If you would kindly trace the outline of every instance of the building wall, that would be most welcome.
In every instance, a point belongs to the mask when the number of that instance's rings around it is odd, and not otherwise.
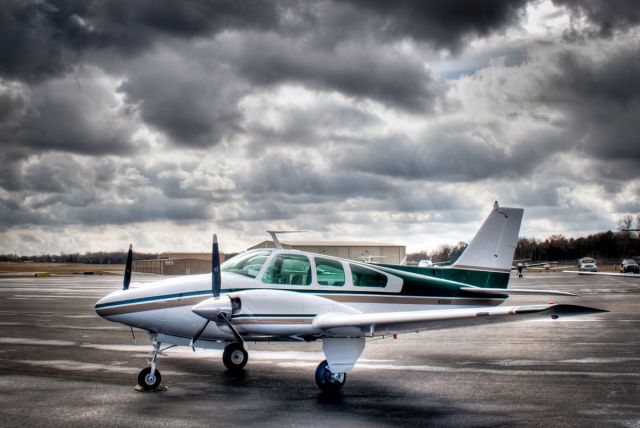
[[[209,257],[209,260],[191,259],[165,259],[141,260],[133,261],[132,270],[136,272],[150,273],[162,275],[187,275],[209,273],[211,272],[211,261]]]

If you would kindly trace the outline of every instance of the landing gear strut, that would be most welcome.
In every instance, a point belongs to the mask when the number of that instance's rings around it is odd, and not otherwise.
[[[236,343],[232,343],[226,346],[223,353],[223,362],[226,367],[231,371],[238,371],[242,369],[248,361],[248,353],[245,349],[242,343]]]
[[[340,391],[346,380],[346,373],[334,373],[330,371],[327,360],[325,360],[318,365],[315,374],[315,381],[319,388],[325,393],[334,394]]]
[[[138,383],[143,390],[150,391],[157,390],[160,385],[162,377],[160,372],[157,368],[157,355],[166,355],[162,352],[175,346],[175,344],[161,349],[161,343],[155,340],[155,336],[152,336],[153,344],[153,350],[149,358],[147,358],[147,362],[150,366],[141,370],[138,376]]]

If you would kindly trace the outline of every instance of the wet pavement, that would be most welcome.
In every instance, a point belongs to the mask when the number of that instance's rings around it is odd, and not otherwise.
[[[0,426],[239,426],[387,426],[410,425],[449,426],[607,426],[640,427],[640,279],[582,276],[559,273],[540,273],[512,279],[511,286],[556,289],[580,293],[581,297],[552,297],[559,303],[573,303],[605,309],[610,313],[569,319],[534,321],[411,334],[370,342],[338,398],[323,397],[313,382],[315,367],[323,358],[320,344],[250,344],[250,360],[245,370],[236,376],[225,371],[219,351],[193,351],[189,348],[171,349],[158,362],[167,391],[155,393],[137,393],[133,387],[151,345],[145,332],[136,330],[136,344],[128,328],[102,320],[92,310],[96,300],[120,286],[121,278],[100,276],[0,279]],[[546,303],[550,298],[529,296],[510,299],[510,303]]]

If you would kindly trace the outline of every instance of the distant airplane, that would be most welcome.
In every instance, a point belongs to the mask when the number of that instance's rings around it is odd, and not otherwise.
[[[239,254],[220,265],[217,236],[213,236],[212,257],[212,274],[189,276],[130,286],[132,251],[130,246],[125,272],[123,288],[100,299],[95,305],[96,313],[105,319],[148,331],[153,347],[147,366],[138,375],[138,385],[147,390],[157,389],[161,382],[161,375],[157,367],[157,356],[175,346],[224,349],[222,361],[229,370],[241,370],[248,361],[248,342],[299,342],[321,340],[326,359],[319,364],[315,372],[315,382],[323,392],[332,393],[339,391],[362,353],[367,340],[404,333],[480,325],[534,318],[550,318],[597,313],[605,311],[582,306],[554,303],[519,306],[500,306],[511,294],[557,295],[576,296],[567,292],[531,289],[508,289],[511,266],[523,213],[521,208],[501,208],[497,203],[471,242],[453,265],[435,269],[399,265],[371,264],[306,252],[283,249],[276,238],[274,249],[257,249]]]
[[[387,257],[385,256],[377,256],[369,254],[364,254],[359,258],[365,263],[369,263],[367,264],[375,263],[375,259],[383,259]]]
[[[450,261],[438,262],[433,262],[430,260],[426,259],[424,260],[420,260],[417,266],[426,268],[437,267],[441,265],[443,265],[451,263]]]

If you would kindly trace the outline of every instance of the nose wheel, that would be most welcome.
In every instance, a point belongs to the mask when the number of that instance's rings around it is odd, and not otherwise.
[[[159,386],[161,382],[161,376],[160,371],[156,369],[152,373],[152,367],[147,367],[140,371],[138,378],[138,383],[144,390],[149,391],[156,390]]]
[[[334,373],[330,371],[328,362],[325,360],[318,365],[315,374],[315,381],[318,387],[325,393],[334,394],[340,391],[346,380],[346,373]]]
[[[159,370],[157,370],[157,364],[156,360],[158,355],[166,355],[161,352],[176,346],[172,345],[161,349],[161,343],[156,341],[154,336],[152,336],[153,342],[153,349],[149,358],[147,358],[147,363],[150,365],[139,372],[138,377],[138,385],[145,391],[157,391],[160,385],[162,378]]]
[[[231,371],[239,371],[247,364],[248,360],[248,353],[244,348],[243,344],[239,343],[231,343],[224,348],[223,355],[223,362],[226,367]]]

